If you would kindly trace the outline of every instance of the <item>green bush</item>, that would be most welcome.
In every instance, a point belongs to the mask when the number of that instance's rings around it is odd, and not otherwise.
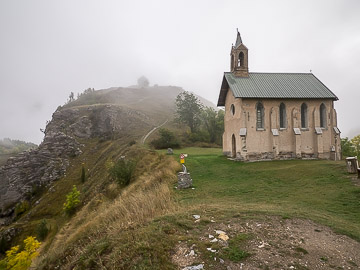
[[[63,208],[66,214],[71,215],[75,212],[77,206],[79,205],[80,201],[80,190],[79,192],[74,184],[72,191],[66,195],[66,201],[64,204]]]
[[[192,133],[188,134],[188,139],[192,142],[210,142],[210,136],[208,132],[207,131],[199,130],[199,131]]]
[[[133,160],[126,160],[125,158],[121,158],[115,163],[113,167],[110,168],[109,172],[112,177],[121,185],[127,185],[133,180],[135,168],[136,168],[136,162]]]
[[[47,222],[44,218],[39,224],[36,229],[37,233],[37,237],[42,241],[45,239],[49,231],[49,229],[47,225]]]
[[[160,136],[159,138],[152,141],[151,142],[150,144],[156,149],[176,148],[180,148],[180,144],[176,138],[174,134],[174,133],[169,130],[165,129],[160,129],[159,132]]]
[[[129,146],[135,145],[136,143],[136,141],[135,140],[131,140],[129,143]]]
[[[30,207],[30,206],[29,202],[25,200],[26,201],[22,201],[18,203],[15,207],[15,216],[17,217],[21,215],[23,213],[27,211]]]

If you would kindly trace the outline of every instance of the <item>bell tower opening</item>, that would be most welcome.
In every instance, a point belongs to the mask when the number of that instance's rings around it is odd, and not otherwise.
[[[238,66],[240,67],[244,67],[244,53],[241,51],[239,55],[238,62]]]

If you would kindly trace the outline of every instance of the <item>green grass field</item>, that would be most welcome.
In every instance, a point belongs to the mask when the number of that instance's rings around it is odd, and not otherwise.
[[[220,212],[232,215],[238,213],[252,213],[281,215],[285,218],[295,217],[308,218],[331,227],[337,231],[348,235],[358,240],[360,239],[360,187],[353,184],[350,178],[357,176],[347,174],[344,162],[338,162],[319,160],[306,160],[270,161],[247,163],[230,161],[222,155],[221,149],[186,148],[174,151],[174,158],[179,159],[180,153],[187,153],[186,166],[192,177],[195,189],[181,190],[177,191],[177,199],[180,205],[188,209],[194,208],[211,209],[216,209]]]

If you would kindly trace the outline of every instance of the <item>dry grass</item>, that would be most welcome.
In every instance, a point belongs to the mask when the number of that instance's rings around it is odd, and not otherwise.
[[[58,259],[61,258],[61,268],[66,268],[75,263],[87,248],[101,239],[114,239],[121,231],[141,225],[153,219],[153,218],[176,210],[176,206],[173,200],[171,185],[170,184],[175,181],[174,172],[179,169],[179,164],[171,158],[166,156],[152,153],[147,153],[143,157],[139,165],[144,173],[138,176],[137,180],[122,191],[115,200],[111,201],[101,194],[97,195],[78,212],[60,231],[55,238],[48,251],[36,261],[36,269],[47,269],[50,265],[54,266],[59,263]],[[112,190],[117,188],[110,186]]]

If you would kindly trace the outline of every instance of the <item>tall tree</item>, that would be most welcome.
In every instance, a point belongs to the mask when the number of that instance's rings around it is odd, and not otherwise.
[[[212,108],[208,107],[206,107],[203,111],[202,117],[205,130],[209,133],[209,138],[211,143],[216,143],[221,144],[221,141],[222,135],[224,131],[224,111],[222,110],[216,111]]]
[[[195,95],[186,91],[184,91],[177,96],[175,101],[177,110],[176,108],[177,117],[178,121],[187,125],[188,125],[192,133],[194,133],[198,128],[201,122],[201,118],[202,110],[203,106]]]

